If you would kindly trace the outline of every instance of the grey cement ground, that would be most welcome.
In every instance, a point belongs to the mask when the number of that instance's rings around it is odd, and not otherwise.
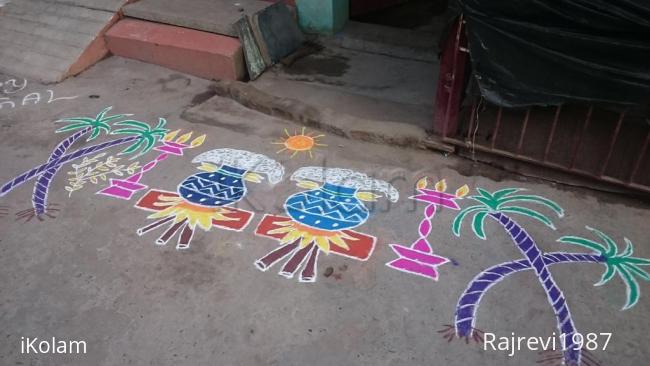
[[[290,66],[279,64],[268,70],[251,84],[260,90],[277,96],[299,100],[319,108],[327,108],[359,118],[407,123],[430,130],[433,118],[433,109],[439,68],[437,60],[428,62],[401,58],[359,50],[342,48],[337,45],[326,44],[326,48],[320,52],[312,54],[298,60]],[[384,45],[389,53],[396,48],[389,45]],[[342,40],[349,39],[343,34]]]
[[[458,239],[449,232],[454,213],[443,211],[434,218],[431,240],[436,252],[458,262],[441,266],[441,280],[435,282],[388,269],[384,264],[395,258],[388,243],[410,244],[415,238],[423,207],[407,199],[416,180],[424,175],[446,179],[453,190],[462,184],[494,190],[507,187],[521,187],[559,202],[567,210],[563,220],[555,220],[557,233],[527,219],[519,219],[545,251],[580,251],[555,242],[560,235],[575,234],[586,236],[585,224],[601,229],[621,242],[624,235],[636,243],[636,256],[650,257],[647,225],[650,220],[650,205],[622,197],[531,181],[456,157],[366,143],[328,136],[314,157],[277,155],[275,141],[293,124],[254,112],[224,98],[222,110],[203,124],[190,124],[179,117],[193,101],[205,100],[209,82],[145,64],[113,57],[100,63],[82,75],[53,87],[58,95],[79,95],[78,99],[0,111],[0,181],[4,182],[45,160],[61,137],[55,134],[53,121],[68,116],[93,115],[108,105],[148,122],[165,116],[172,127],[209,135],[204,145],[182,158],[170,158],[144,178],[147,185],[172,191],[181,180],[197,170],[190,160],[195,154],[224,146],[250,150],[281,159],[289,174],[301,166],[318,165],[352,168],[393,182],[402,195],[397,205],[379,204],[370,219],[359,231],[378,236],[377,250],[366,263],[330,256],[320,258],[318,283],[305,285],[276,275],[277,267],[263,274],[252,263],[276,246],[276,242],[252,234],[263,213],[280,213],[285,197],[300,190],[286,179],[275,187],[262,184],[252,186],[247,201],[240,206],[259,212],[244,232],[197,231],[190,250],[178,253],[173,246],[155,247],[156,233],[138,237],[134,231],[148,222],[146,213],[131,206],[135,204],[95,195],[90,187],[67,197],[64,168],[55,183],[49,199],[63,208],[56,219],[24,224],[14,221],[12,213],[29,207],[32,185],[27,184],[0,200],[0,204],[10,206],[11,215],[0,219],[0,365],[391,365],[536,365],[537,353],[523,351],[513,357],[459,341],[448,343],[436,331],[452,321],[456,302],[469,280],[486,267],[521,257],[502,229],[491,223],[487,225],[488,241],[481,241],[467,231]],[[643,295],[635,309],[619,312],[625,300],[625,290],[619,279],[595,289],[604,267],[594,264],[553,266],[552,272],[567,297],[580,332],[613,332],[609,350],[594,352],[603,365],[641,365],[649,358],[647,327],[650,323],[650,303],[647,283],[640,284]],[[552,311],[533,273],[520,273],[494,287],[484,298],[476,326],[499,335],[548,336],[556,330]],[[88,355],[20,355],[22,337],[87,340]],[[322,276],[330,265],[341,278]],[[29,92],[48,88],[30,83]]]
[[[49,83],[55,83],[67,77],[73,70],[76,63],[103,28],[107,26],[117,11],[127,0],[19,0],[5,3],[0,12],[0,72],[23,76]]]

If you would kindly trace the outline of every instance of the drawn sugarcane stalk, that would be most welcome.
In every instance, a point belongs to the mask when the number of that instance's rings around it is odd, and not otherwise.
[[[75,152],[64,155],[59,158],[47,163],[42,164],[31,169],[25,172],[3,185],[0,189],[0,197],[7,194],[24,183],[46,171],[53,168],[57,168],[79,158],[95,154],[96,153],[113,147],[135,141],[141,138],[137,136],[129,136],[80,149]]]

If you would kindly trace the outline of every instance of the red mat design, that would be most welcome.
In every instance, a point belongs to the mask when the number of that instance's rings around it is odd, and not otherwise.
[[[224,215],[228,217],[236,219],[231,221],[212,220],[212,226],[229,230],[241,231],[248,225],[254,213],[230,207],[226,207],[230,212]],[[137,208],[149,211],[162,211],[165,207],[156,206],[153,204],[165,202],[159,199],[159,197],[178,197],[178,193],[158,190],[149,190],[135,205]]]

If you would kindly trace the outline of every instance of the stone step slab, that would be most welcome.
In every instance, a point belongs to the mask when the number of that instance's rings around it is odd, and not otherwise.
[[[254,0],[175,0],[142,0],[125,6],[122,10],[126,16],[154,22],[162,23],[234,37],[238,37],[234,24],[244,15],[252,15],[272,5],[270,2]]]
[[[113,54],[154,64],[207,79],[216,79],[237,80],[242,79],[245,75],[242,46],[238,39],[231,37],[175,26],[127,18],[119,21],[107,32],[105,37],[109,49]]]

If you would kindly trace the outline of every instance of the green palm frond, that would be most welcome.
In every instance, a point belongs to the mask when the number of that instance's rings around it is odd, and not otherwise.
[[[111,128],[109,122],[130,116],[130,114],[119,114],[106,117],[108,112],[112,109],[112,105],[100,111],[95,117],[77,117],[65,118],[54,122],[57,123],[68,123],[68,125],[56,130],[57,133],[89,128],[91,129],[91,133],[87,141],[93,140],[99,136],[102,131],[108,134]]]
[[[486,207],[494,211],[497,209],[498,201],[496,200],[492,197],[488,197],[481,195],[477,196],[470,196],[469,198],[481,203]]]
[[[93,128],[90,137],[86,140],[89,141],[93,140],[96,138],[100,135],[101,131],[108,133],[110,132],[110,126],[102,124],[98,124],[97,128]]]
[[[463,220],[467,215],[471,213],[477,211],[486,212],[490,211],[484,206],[480,205],[471,206],[466,208],[459,212],[459,213],[454,220],[452,224],[452,231],[455,236],[460,236],[460,232]]]
[[[124,128],[116,130],[110,133],[113,135],[122,134],[140,134],[144,131],[143,130],[134,128]]]
[[[560,241],[564,243],[577,245],[582,246],[596,252],[604,254],[608,252],[606,248],[600,244],[591,240],[585,238],[574,236],[563,236]]]
[[[96,120],[95,118],[89,117],[73,117],[71,118],[66,118],[55,121],[55,123],[64,123],[62,122],[71,123],[76,123],[87,124],[92,122]]]
[[[470,207],[460,212],[455,219],[452,225],[452,231],[456,236],[460,236],[460,229],[463,221],[470,213],[474,214],[472,226],[474,232],[480,239],[485,239],[484,221],[490,214],[499,212],[504,213],[524,215],[538,221],[555,230],[555,226],[549,218],[538,211],[525,207],[516,206],[517,203],[532,203],[541,205],[548,208],[558,215],[558,217],[563,217],[564,211],[558,204],[551,200],[540,196],[535,195],[515,194],[525,190],[520,188],[507,188],[492,192],[486,190],[481,188],[477,188],[478,195],[467,197],[481,204],[479,205]]]
[[[154,130],[163,129],[167,122],[166,119],[162,118],[159,118],[159,122],[157,126],[153,129],[156,129]]]
[[[116,123],[116,125],[121,126],[128,126],[137,128],[143,130],[149,130],[152,128],[146,123],[141,121],[133,120],[124,120],[126,121],[121,121]]]
[[[475,234],[475,235],[481,239],[485,240],[486,238],[485,234],[484,229],[485,218],[489,212],[487,211],[483,211],[476,214],[475,215],[473,221],[472,227]]]
[[[159,139],[152,136],[145,136],[143,139],[145,145],[140,155],[141,155],[149,151],[154,147],[156,143]]]
[[[120,155],[124,155],[129,154],[136,151],[143,145],[144,141],[144,139],[141,139],[141,138],[137,140],[132,144],[121,152]]]
[[[650,273],[647,272],[635,266],[628,263],[623,263],[622,266],[629,270],[629,271],[634,273],[646,281],[650,281]]]
[[[492,195],[495,199],[499,200],[514,193],[521,191],[523,191],[526,189],[518,188],[505,188],[507,189],[502,189],[493,193]]]
[[[616,274],[616,267],[612,266],[606,266],[606,270],[601,277],[601,279],[593,286],[601,286],[605,284],[611,280]]]
[[[97,114],[96,119],[104,119],[105,115],[112,109],[112,106],[109,106],[104,109]]]
[[[158,124],[153,128],[145,122],[134,120],[127,120],[118,122],[114,125],[127,126],[113,131],[110,134],[125,134],[139,137],[136,141],[120,153],[120,155],[130,154],[139,150],[141,151],[130,159],[134,159],[145,154],[151,150],[158,141],[162,140],[169,130],[164,128],[166,124],[166,120],[160,117]]]
[[[576,236],[563,236],[557,241],[564,243],[582,246],[599,254],[605,259],[603,263],[607,267],[605,272],[595,286],[601,286],[607,283],[618,274],[621,278],[626,287],[626,303],[622,309],[625,310],[632,308],[638,301],[640,297],[640,289],[637,277],[645,281],[650,281],[650,274],[644,269],[639,267],[650,265],[650,259],[632,257],[634,250],[633,244],[629,239],[624,238],[626,245],[625,250],[619,254],[618,247],[613,239],[602,232],[588,226],[586,228],[597,236],[604,243],[599,243],[592,240]]]
[[[627,301],[625,305],[621,310],[627,310],[634,306],[638,301],[640,297],[640,288],[638,282],[635,277],[631,274],[629,272],[626,268],[621,266],[622,267],[616,267],[617,273],[618,271],[626,286],[626,295]]]
[[[499,208],[508,203],[517,201],[518,202],[535,203],[540,204],[547,207],[552,210],[560,217],[564,217],[564,211],[558,204],[551,200],[540,196],[532,195],[515,195],[499,199],[498,209]]]
[[[504,206],[497,211],[504,213],[510,213],[521,214],[541,222],[550,228],[554,230],[556,229],[554,225],[550,219],[544,215],[534,210],[528,208],[515,206]]]
[[[624,256],[628,256],[632,254],[633,252],[633,245],[631,241],[627,238],[623,238],[626,243],[626,248],[622,255]]]
[[[81,128],[85,128],[90,126],[89,125],[93,122],[89,118],[87,122],[82,122],[72,123],[64,127],[60,128],[55,131],[56,133],[65,132]],[[66,120],[60,120],[55,122],[70,122],[72,121]]]
[[[478,191],[480,195],[489,198],[493,198],[493,194],[484,189],[479,187],[478,189],[477,187],[477,193]]]

